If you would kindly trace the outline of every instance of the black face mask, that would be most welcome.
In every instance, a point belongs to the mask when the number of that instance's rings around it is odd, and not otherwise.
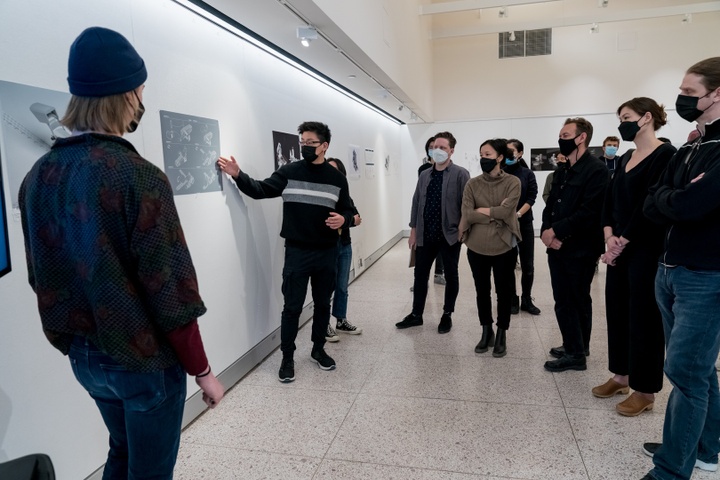
[[[139,104],[134,114],[134,118],[126,128],[127,132],[130,133],[135,132],[145,112],[145,108],[142,102],[137,95],[137,93],[134,94],[138,100]]]
[[[638,124],[639,120],[634,122],[630,121],[621,122],[618,128],[619,132],[621,136],[624,141],[633,141],[640,130],[641,127]]]
[[[558,143],[561,154],[567,157],[573,153],[579,146],[574,142],[579,136],[579,135],[571,139],[565,139],[559,138]]]
[[[676,103],[676,110],[679,116],[689,122],[697,120],[712,104],[704,110],[699,110],[697,106],[700,99],[704,98],[712,93],[712,91],[701,97],[688,96],[680,94],[677,98]]]
[[[480,162],[480,166],[483,172],[488,173],[490,173],[498,164],[497,159],[493,159],[489,158],[481,157]]]
[[[301,149],[301,154],[303,158],[306,162],[311,163],[319,157],[316,153],[317,146],[304,145]]]

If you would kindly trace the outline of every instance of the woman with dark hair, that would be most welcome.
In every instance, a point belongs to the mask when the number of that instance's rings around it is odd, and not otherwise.
[[[338,243],[338,253],[336,283],[335,290],[333,296],[332,309],[331,313],[336,319],[336,325],[335,330],[329,322],[326,335],[327,342],[338,342],[339,338],[336,332],[340,332],[352,335],[357,335],[362,333],[362,329],[351,323],[347,318],[348,287],[350,270],[352,263],[352,248],[349,228],[341,228]],[[327,158],[326,161],[346,176],[346,170],[344,164],[338,158]],[[352,220],[349,226],[354,227],[360,225],[362,220],[351,198],[350,199],[354,213]]]
[[[604,398],[628,393],[630,387],[636,391],[616,406],[617,413],[632,417],[653,408],[655,394],[661,390],[663,381],[664,339],[662,320],[655,298],[654,283],[664,239],[663,229],[646,218],[642,211],[648,189],[655,184],[676,150],[673,146],[658,139],[655,132],[667,122],[665,109],[650,98],[638,97],[624,103],[616,110],[620,121],[619,131],[624,141],[633,141],[637,148],[626,153],[620,160],[608,187],[603,211],[602,222],[607,250],[600,259],[607,264],[606,293],[606,309],[609,359],[609,369],[613,376],[607,382],[592,389],[593,396]]]
[[[481,340],[475,348],[475,353],[485,353],[494,341],[493,357],[502,357],[506,355],[506,334],[510,321],[517,247],[521,237],[516,209],[521,193],[520,179],[503,171],[500,167],[508,156],[506,139],[492,139],[484,142],[480,148],[482,174],[469,180],[464,190],[460,231],[468,250],[467,254],[475,285],[478,313],[482,328]],[[491,273],[494,277],[497,299],[497,337],[492,329]]]
[[[522,275],[521,280],[522,293],[521,302],[518,297],[516,287],[513,291],[511,313],[516,314],[521,310],[526,311],[532,315],[538,315],[542,312],[533,303],[531,294],[534,277],[534,232],[532,207],[537,197],[538,191],[538,185],[534,174],[522,157],[524,150],[524,146],[522,142],[516,139],[510,139],[507,144],[508,156],[504,163],[504,171],[517,177],[521,182],[521,193],[517,208],[517,215],[519,222],[522,239],[518,247]]]

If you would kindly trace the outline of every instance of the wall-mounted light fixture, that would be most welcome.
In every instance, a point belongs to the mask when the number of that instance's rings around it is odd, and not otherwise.
[[[598,0],[598,8],[605,8],[608,6],[609,2],[609,0]]]
[[[514,31],[510,31],[509,34],[508,40],[512,42],[516,41],[516,36]]]
[[[30,106],[30,110],[40,123],[46,124],[50,129],[53,141],[58,138],[66,138],[72,135],[71,131],[61,124],[57,113],[54,107],[44,104],[38,103],[34,103]]]
[[[599,26],[597,23],[593,23],[591,26],[590,31],[591,34],[594,34],[599,33]]]
[[[686,13],[681,21],[683,25],[691,24],[692,22],[692,14],[688,13],[687,15]]]
[[[508,9],[507,7],[501,7],[498,12],[498,17],[501,18],[506,18],[509,16]]]
[[[316,29],[312,26],[303,26],[297,27],[297,38],[300,39],[301,43],[304,47],[309,47],[310,41],[318,39],[318,34]]]

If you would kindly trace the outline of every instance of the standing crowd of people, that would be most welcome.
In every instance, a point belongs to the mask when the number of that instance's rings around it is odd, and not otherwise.
[[[50,152],[37,161],[22,183],[19,198],[30,285],[35,290],[44,333],[52,345],[68,356],[76,379],[95,401],[110,434],[110,448],[103,478],[171,478],[178,452],[187,374],[194,375],[207,406],[214,409],[225,393],[207,361],[197,320],[206,311],[167,177],[121,137],[136,129],[144,111],[142,100],[147,71],[143,60],[123,35],[94,26],[81,33],[70,49],[68,81],[72,97],[63,122],[74,134],[56,141]],[[655,394],[662,389],[663,371],[674,388],[667,407],[662,442],[643,445],[656,464],[644,480],[690,479],[693,468],[716,471],[720,446],[720,395],[715,367],[720,342],[720,166],[720,56],[696,63],[684,75],[676,105],[679,116],[697,124],[697,137],[677,150],[654,135],[666,122],[665,109],[650,98],[634,98],[618,106],[619,134],[637,147],[617,158],[618,138],[605,139],[603,161],[589,154],[594,127],[584,118],[567,118],[558,135],[559,155],[565,160],[553,175],[542,215],[541,240],[546,247],[561,345],[551,349],[546,371],[586,370],[592,327],[591,284],[598,259],[607,264],[606,301],[610,380],[591,390],[599,398],[634,392],[616,406],[618,413],[632,417],[653,408]],[[451,161],[457,141],[450,132],[439,132],[425,143],[429,166],[421,169],[412,201],[409,246],[415,253],[412,311],[395,326],[404,329],[422,325],[432,265],[436,264],[434,280],[446,289],[437,333],[449,334],[459,289],[458,264],[464,243],[474,283],[481,334],[475,352],[506,356],[510,318],[521,309],[535,316],[541,313],[533,301],[534,257],[533,207],[538,193],[536,178],[523,159],[524,144],[516,139],[488,139],[479,146],[481,174],[471,179],[467,170]],[[285,384],[295,380],[294,359],[299,322],[309,282],[314,303],[311,358],[322,370],[334,370],[337,364],[324,349],[326,341],[337,341],[337,332],[357,335],[363,331],[347,319],[348,278],[352,261],[350,229],[363,222],[349,192],[343,162],[326,156],[332,139],[329,127],[321,122],[303,122],[298,128],[303,161],[286,163],[265,180],[251,179],[234,158],[219,157],[218,167],[233,178],[239,190],[253,199],[282,197],[285,259],[282,275],[281,360],[277,378]],[[520,296],[514,279],[518,256],[521,270]],[[497,298],[496,318],[492,314],[491,278]]]

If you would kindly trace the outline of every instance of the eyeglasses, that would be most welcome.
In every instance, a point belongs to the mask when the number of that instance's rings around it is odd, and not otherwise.
[[[310,140],[308,141],[300,141],[300,146],[312,146],[316,147],[324,143],[318,140]]]

